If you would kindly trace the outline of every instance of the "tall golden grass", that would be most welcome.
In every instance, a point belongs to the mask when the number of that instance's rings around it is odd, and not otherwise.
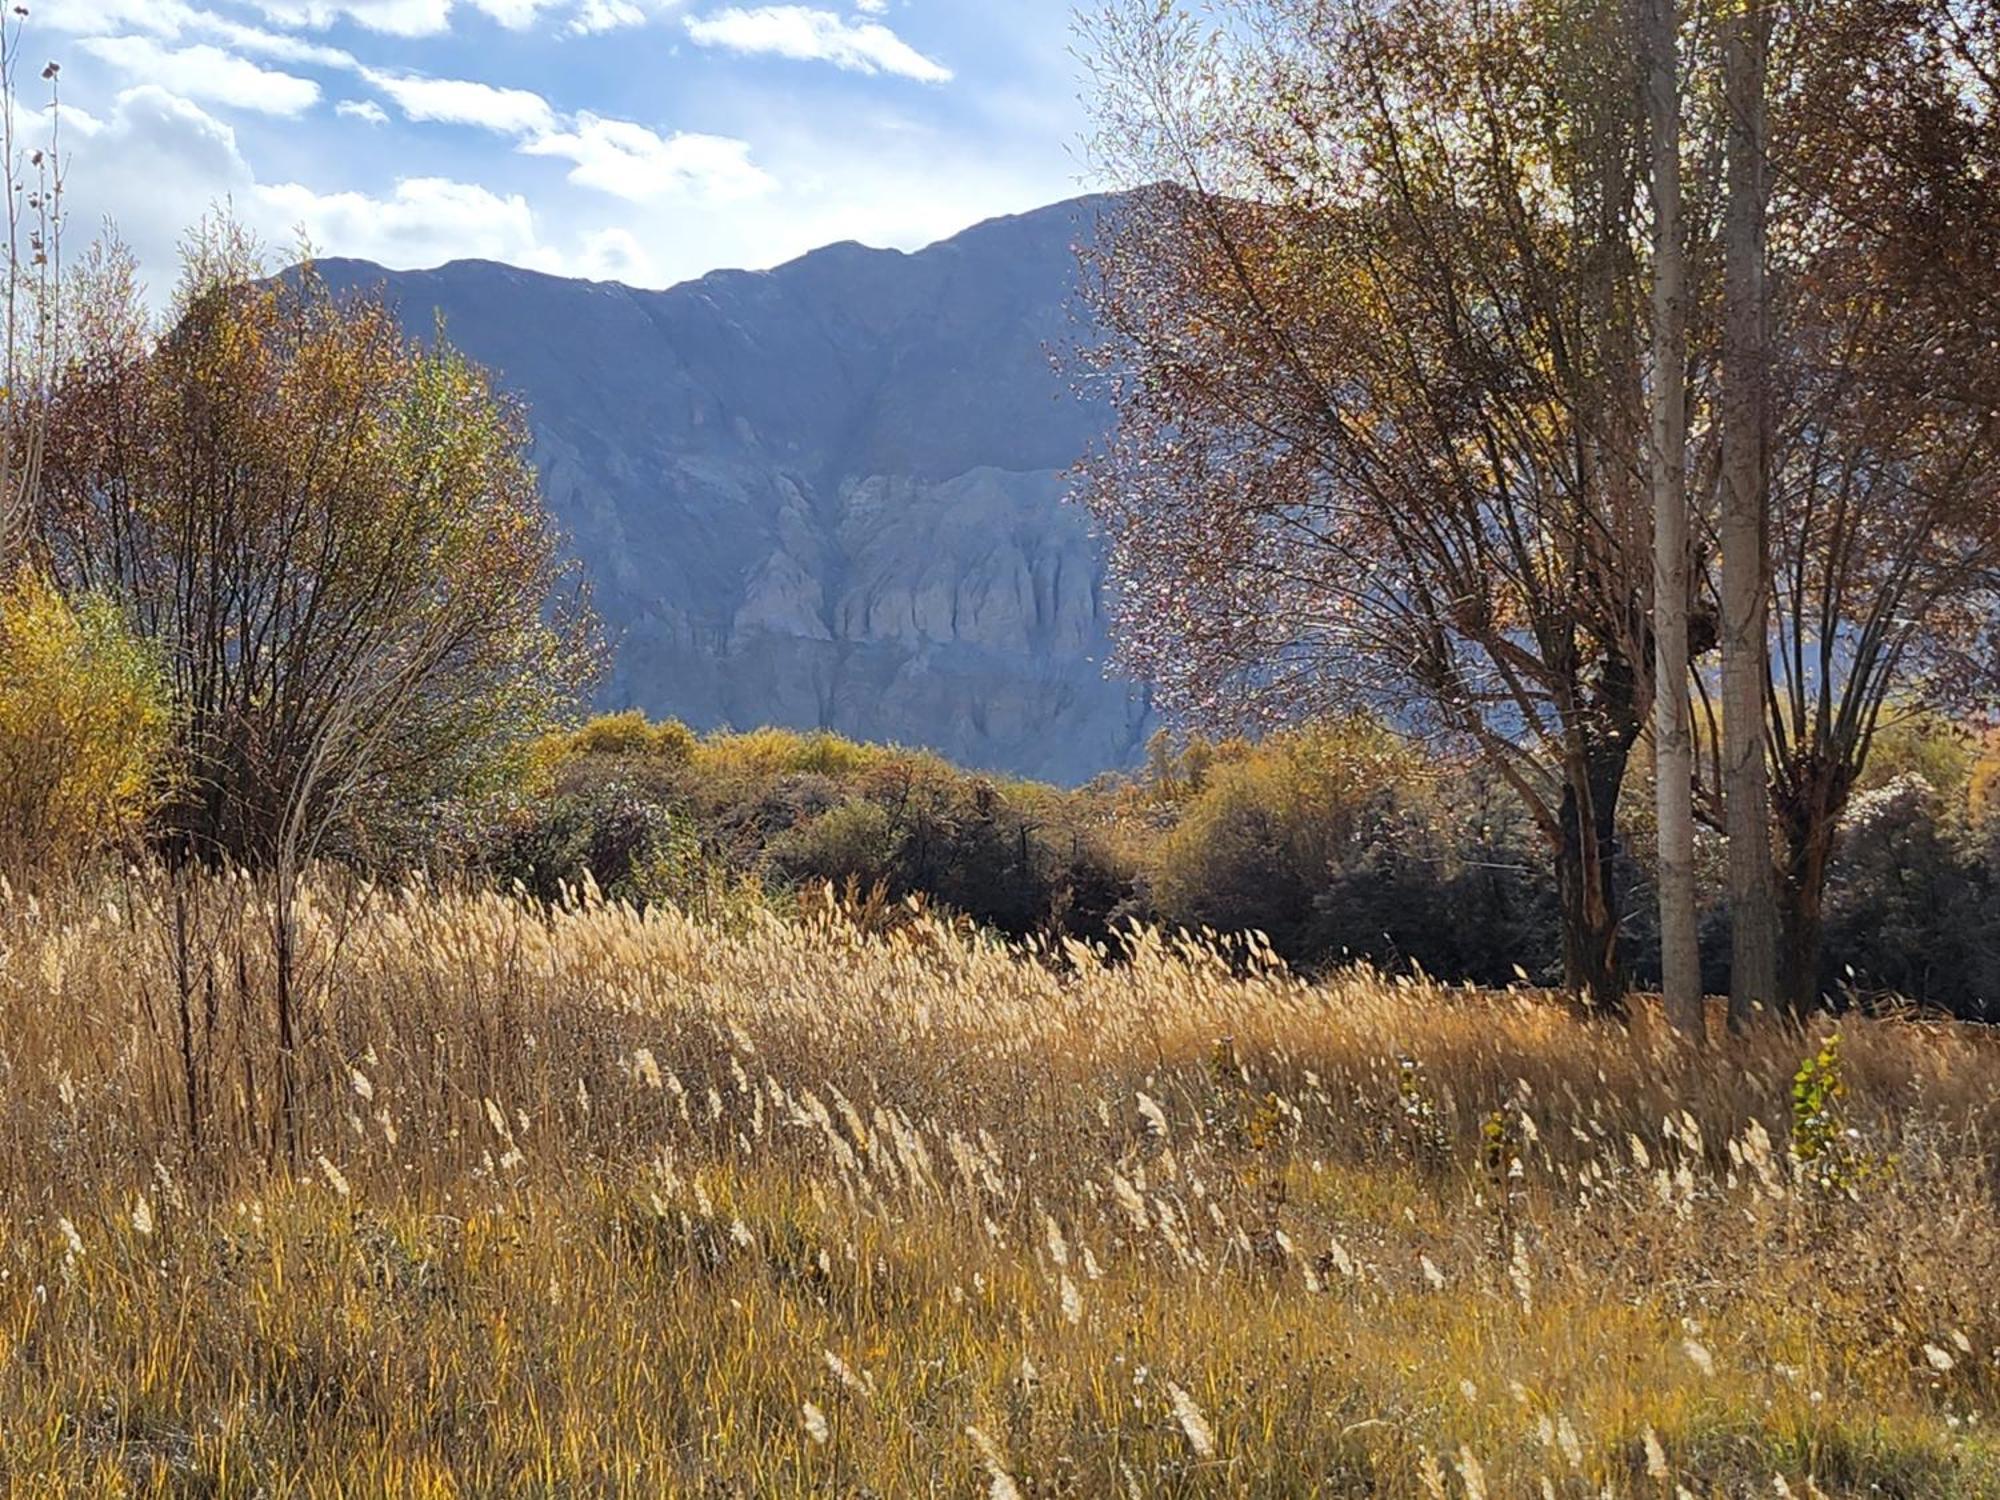
[[[1986,1495],[2000,1493],[2000,1238],[1995,1210],[2000,1053],[1983,1033],[1908,1019],[1843,1021],[1840,1059],[1796,1109],[1791,1080],[1824,1037],[1772,1024],[1716,1052],[1578,1018],[1544,996],[1465,992],[1360,973],[1305,984],[1256,947],[1138,938],[1129,954],[1009,947],[925,918],[872,937],[837,916],[719,926],[580,898],[552,913],[495,896],[315,883],[305,902],[300,1090],[288,1144],[275,1086],[268,891],[248,879],[134,875],[86,897],[0,901],[0,1475],[16,1494],[335,1495]]]

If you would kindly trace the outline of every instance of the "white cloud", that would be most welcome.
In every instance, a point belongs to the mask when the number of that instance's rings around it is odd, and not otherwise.
[[[576,262],[577,272],[591,279],[619,281],[635,285],[650,285],[655,275],[651,257],[639,240],[631,231],[621,227],[610,227],[584,235]]]
[[[174,0],[160,0],[160,4],[149,4],[142,0],[44,0],[35,7],[33,19],[38,26],[74,34],[142,30],[170,36],[178,35],[193,12]]]
[[[300,231],[322,254],[362,256],[401,268],[434,265],[454,257],[479,256],[556,272],[580,269],[543,238],[540,222],[523,196],[432,175],[399,180],[386,194],[317,191],[299,182],[259,183],[230,126],[158,85],[144,85],[121,92],[102,117],[65,109],[64,131],[73,156],[71,222],[93,227],[109,215],[154,282],[149,291],[156,304],[163,302],[183,234],[204,212],[219,205],[273,248],[274,256],[288,255]]]
[[[150,276],[170,278],[182,235],[211,204],[242,200],[255,186],[231,127],[157,84],[146,84],[118,93],[100,119],[65,105],[62,126],[70,159],[66,211],[75,237],[111,218]],[[155,295],[168,289],[155,284]]]
[[[638,202],[676,192],[689,192],[708,199],[742,199],[764,193],[775,185],[769,175],[749,160],[748,142],[711,135],[680,133],[664,138],[642,125],[581,112],[571,130],[546,132],[523,142],[520,148],[526,154],[566,158],[574,164],[568,179],[574,183]]]
[[[590,35],[644,24],[648,17],[646,8],[634,0],[582,0],[568,25],[571,32],[580,35]]]
[[[474,5],[501,25],[511,30],[524,30],[530,28],[543,10],[553,8],[554,0],[473,0]]]
[[[557,116],[546,100],[531,91],[500,87],[472,81],[393,74],[374,69],[362,69],[366,80],[391,98],[405,116],[413,120],[477,126],[505,134],[544,134],[556,129]]]
[[[686,24],[690,36],[698,45],[719,47],[744,54],[773,54],[793,59],[827,61],[847,70],[865,73],[891,73],[928,83],[944,83],[954,76],[949,68],[921,54],[880,22],[850,20],[835,13],[799,5],[771,5],[747,9],[731,7],[705,17],[689,17]]]
[[[335,113],[340,116],[357,119],[372,125],[383,125],[389,118],[380,105],[370,100],[341,100],[335,104]]]
[[[174,0],[47,0],[33,9],[34,24],[65,33],[94,36],[144,34],[175,41],[190,33],[216,38],[240,53],[248,53],[293,63],[352,68],[355,60],[345,51],[251,25]]]
[[[191,29],[215,35],[241,51],[267,56],[280,61],[352,70],[358,66],[354,57],[343,50],[237,22],[208,12],[189,12],[187,23]]]
[[[401,37],[434,36],[449,29],[452,0],[254,0],[265,16],[280,26],[326,28],[344,16],[365,29]]]
[[[483,187],[433,176],[400,180],[387,198],[352,191],[321,195],[296,182],[259,187],[256,192],[264,216],[301,230],[310,242],[324,251],[374,260],[395,267],[428,266],[447,259],[471,256],[524,265],[551,266],[554,259],[540,242],[534,216],[525,198],[518,194],[499,195]]]
[[[672,194],[691,194],[709,200],[742,200],[768,191],[775,185],[770,175],[752,161],[747,141],[690,131],[664,136],[644,125],[582,111],[572,117],[561,116],[538,93],[469,81],[390,74],[364,67],[363,76],[392,99],[405,116],[413,120],[469,125],[516,137],[522,154],[568,160],[571,183],[637,202]]]
[[[311,80],[266,68],[205,43],[170,49],[145,36],[89,37],[80,43],[82,49],[135,77],[169,80],[182,97],[217,102],[275,115],[296,116],[318,101],[320,87]]]
[[[886,13],[888,7],[887,0],[854,0],[854,7],[858,12],[869,15],[880,15]]]
[[[433,36],[449,30],[453,0],[252,0],[269,18],[283,25],[325,28],[343,16],[370,30],[403,37]],[[546,11],[560,8],[570,0],[470,0],[472,6],[510,30],[526,30]]]

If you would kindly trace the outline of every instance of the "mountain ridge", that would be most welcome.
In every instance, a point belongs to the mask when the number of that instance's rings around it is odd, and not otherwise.
[[[1078,240],[1107,200],[1094,195],[987,220],[912,252],[839,241],[764,271],[719,270],[657,291],[468,259],[408,273],[337,257],[316,264],[335,291],[378,287],[413,332],[435,326],[525,403],[546,498],[584,566],[616,646],[603,706],[637,706],[706,728],[774,723],[923,746],[973,766],[1069,783],[1137,760],[1154,720],[1145,690],[1110,678],[1103,556],[1083,514],[1063,502],[1067,472],[1102,432],[1107,413],[1069,391],[1048,355],[1068,335]]]

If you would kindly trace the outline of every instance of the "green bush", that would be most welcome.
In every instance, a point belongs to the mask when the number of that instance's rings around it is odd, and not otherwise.
[[[876,802],[851,797],[814,818],[802,822],[771,841],[767,857],[774,870],[788,881],[830,882],[841,887],[852,879],[864,890],[879,883],[890,887],[898,881],[897,858],[901,840],[888,811]]]

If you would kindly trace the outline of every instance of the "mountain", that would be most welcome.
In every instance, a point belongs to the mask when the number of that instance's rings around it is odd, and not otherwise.
[[[1082,512],[1061,502],[1066,472],[1101,430],[1107,414],[1074,396],[1047,352],[1068,337],[1075,242],[1090,235],[1100,200],[1083,199],[981,224],[913,254],[837,243],[767,272],[721,271],[660,292],[568,279],[472,260],[407,274],[348,259],[321,263],[332,287],[381,289],[410,329],[427,333],[441,315],[447,336],[526,403],[544,492],[585,567],[616,648],[603,703],[677,716],[698,728],[779,724],[928,747],[964,764],[1070,783],[1137,760],[1153,719],[1143,690],[1108,678],[1103,558]]]

